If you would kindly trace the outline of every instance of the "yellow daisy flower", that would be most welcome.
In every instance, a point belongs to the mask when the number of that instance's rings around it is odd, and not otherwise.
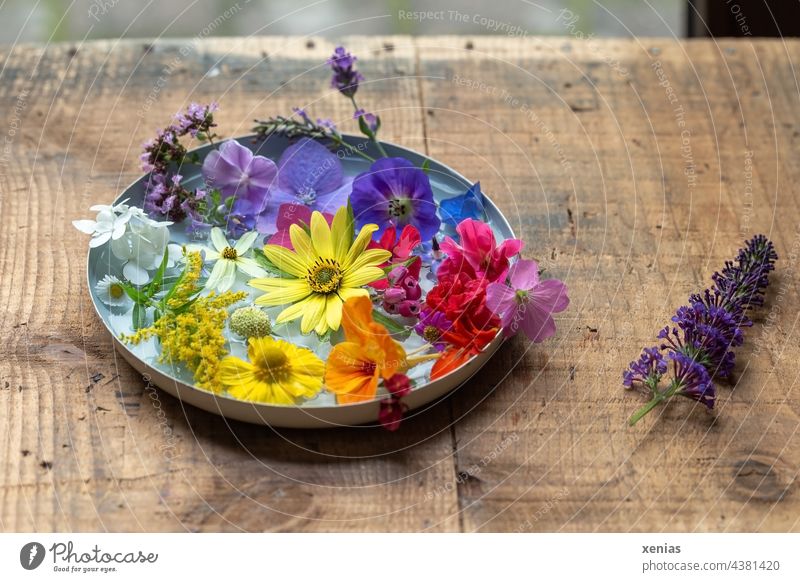
[[[248,362],[234,356],[227,356],[219,366],[219,381],[236,399],[274,404],[295,405],[298,399],[314,397],[321,389],[324,363],[311,351],[281,340],[277,340],[270,337],[250,338],[248,348]]]
[[[346,207],[342,207],[337,212],[330,227],[320,212],[314,210],[310,223],[310,236],[298,225],[291,225],[290,236],[294,251],[278,245],[265,245],[264,253],[270,261],[290,276],[286,278],[261,278],[250,280],[249,285],[266,293],[255,300],[256,304],[264,306],[290,305],[277,316],[276,324],[302,318],[301,329],[304,334],[314,330],[319,334],[338,329],[341,323],[343,302],[353,297],[368,296],[368,291],[362,287],[385,276],[379,265],[391,258],[391,252],[380,249],[366,249],[372,235],[378,229],[377,225],[369,224],[363,226],[353,242],[354,228]]]

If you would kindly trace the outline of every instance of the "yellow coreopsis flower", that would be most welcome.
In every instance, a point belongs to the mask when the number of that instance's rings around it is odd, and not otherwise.
[[[391,252],[380,249],[366,249],[371,237],[378,228],[375,224],[364,225],[353,242],[354,228],[346,207],[342,207],[337,212],[330,227],[321,212],[313,211],[308,235],[299,225],[291,225],[290,236],[294,251],[278,245],[266,245],[263,252],[273,264],[290,276],[285,278],[260,278],[251,280],[248,285],[267,292],[255,300],[256,305],[268,306],[289,305],[276,317],[276,324],[302,318],[301,329],[304,334],[314,330],[319,334],[338,329],[341,323],[343,302],[353,297],[368,296],[368,291],[362,287],[385,276],[379,265],[391,258]]]
[[[281,340],[277,340],[270,337],[250,338],[248,349],[248,362],[232,355],[227,357],[220,364],[218,377],[221,384],[226,387],[229,393],[238,399],[276,404],[295,405],[298,399],[314,397],[321,389],[324,364],[312,351]]]

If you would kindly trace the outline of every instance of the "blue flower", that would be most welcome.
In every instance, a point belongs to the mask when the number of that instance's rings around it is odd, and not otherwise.
[[[373,163],[369,170],[357,176],[354,180],[350,201],[358,228],[371,223],[378,225],[379,230],[372,236],[378,240],[388,226],[396,226],[399,233],[405,225],[411,224],[417,228],[423,241],[433,239],[442,224],[436,213],[436,205],[428,176],[408,160],[399,158],[382,158]]]
[[[464,194],[460,195],[440,201],[439,206],[439,214],[444,224],[454,230],[460,222],[469,218],[475,219],[483,221],[485,219],[484,200],[479,181],[468,189]]]

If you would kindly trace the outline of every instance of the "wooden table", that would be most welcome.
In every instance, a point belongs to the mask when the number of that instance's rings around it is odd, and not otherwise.
[[[378,429],[295,431],[238,424],[192,408],[149,386],[119,357],[88,299],[85,269],[87,239],[70,225],[92,204],[107,203],[138,174],[139,145],[188,101],[220,100],[220,130],[229,136],[248,133],[253,117],[289,113],[291,105],[306,106],[349,127],[349,103],[329,90],[324,61],[335,45],[322,39],[272,38],[100,42],[0,49],[0,133],[4,139],[0,171],[0,530],[496,531],[800,531],[798,349],[797,255],[800,239],[795,150],[800,144],[796,41],[677,41],[637,39],[582,42],[564,38],[381,37],[345,39],[367,78],[358,97],[384,119],[383,137],[438,158],[481,183],[527,242],[526,254],[569,283],[572,306],[558,318],[558,336],[544,345],[513,339],[471,383],[410,419],[395,435]],[[766,309],[757,313],[731,383],[723,385],[713,414],[683,399],[628,429],[626,419],[642,402],[621,387],[621,372],[693,290],[700,290],[747,235],[768,233],[781,255]]]

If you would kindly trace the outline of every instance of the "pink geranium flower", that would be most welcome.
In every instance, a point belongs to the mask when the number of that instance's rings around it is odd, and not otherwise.
[[[511,257],[517,255],[523,247],[523,241],[516,239],[508,239],[497,245],[492,229],[488,224],[474,219],[465,219],[455,228],[460,238],[460,244],[449,237],[445,237],[440,246],[448,257],[441,265],[436,273],[440,277],[454,275],[465,269],[474,273],[476,277],[483,278],[491,282],[503,280],[508,272]]]
[[[556,279],[540,280],[538,270],[538,262],[531,260],[519,260],[508,270],[510,285],[500,282],[495,282],[488,285],[486,295],[486,305],[501,318],[502,326],[507,337],[516,334],[520,326],[530,340],[540,342],[554,335],[556,327],[552,314],[565,310],[569,303],[566,284]]]

